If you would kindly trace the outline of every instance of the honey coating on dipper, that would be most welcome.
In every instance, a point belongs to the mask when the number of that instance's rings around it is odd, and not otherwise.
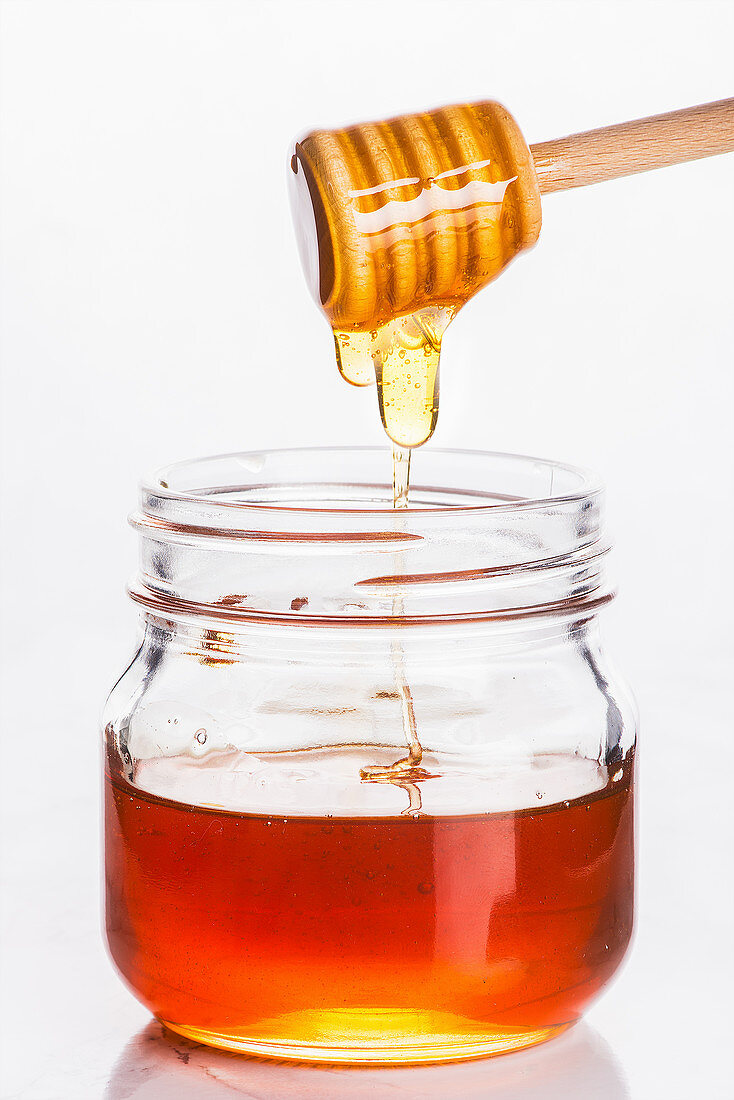
[[[376,383],[382,424],[392,441],[402,449],[419,446],[431,437],[438,416],[440,346],[447,326],[464,303],[498,275],[519,252],[535,243],[540,229],[540,198],[530,152],[513,118],[498,103],[480,102],[332,131],[315,130],[296,144],[291,163],[295,219],[304,269],[313,294],[333,328],[339,372],[354,386]]]

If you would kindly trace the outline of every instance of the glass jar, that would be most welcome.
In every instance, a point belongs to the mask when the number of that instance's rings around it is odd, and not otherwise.
[[[600,485],[584,471],[528,457],[435,450],[415,453],[410,509],[393,511],[385,450],[319,449],[229,455],[174,465],[144,484],[134,523],[141,538],[140,571],[130,590],[142,613],[141,647],[109,697],[105,715],[107,940],[114,963],[134,994],[170,1029],[206,1044],[263,1055],[355,1063],[437,1062],[502,1052],[542,1042],[572,1025],[621,964],[632,929],[634,705],[602,654],[597,613],[612,598],[602,573],[606,554]]]

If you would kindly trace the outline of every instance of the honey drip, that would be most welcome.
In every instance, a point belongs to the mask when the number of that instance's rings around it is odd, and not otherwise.
[[[442,337],[455,312],[449,307],[427,307],[415,313],[396,318],[374,330],[366,333],[334,330],[338,367],[343,378],[354,386],[363,387],[376,383],[381,421],[388,436],[399,449],[420,446],[430,438],[437,422],[439,402],[439,368]]]

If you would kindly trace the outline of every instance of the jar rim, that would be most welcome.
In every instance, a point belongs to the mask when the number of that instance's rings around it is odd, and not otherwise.
[[[603,526],[603,488],[597,476],[582,468],[532,457],[481,451],[425,448],[417,452],[411,479],[412,507],[394,509],[388,448],[332,447],[243,452],[168,465],[142,484],[140,508],[130,519],[141,535],[141,571],[130,593],[141,603],[168,617],[209,613],[222,619],[281,621],[316,624],[367,622],[374,624],[469,620],[590,611],[610,598],[603,579],[603,561],[608,549]]]
[[[389,451],[383,446],[325,446],[263,449],[255,451],[229,452],[196,459],[185,459],[159,469],[141,480],[141,490],[144,496],[160,498],[172,504],[208,506],[214,504],[236,513],[252,509],[258,514],[360,515],[384,517],[389,501],[387,497],[379,506],[348,507],[285,503],[269,500],[222,498],[226,494],[246,491],[246,485],[228,484],[195,488],[176,487],[176,482],[184,475],[231,464],[243,471],[258,472],[257,467],[267,459],[308,460],[333,455],[335,462],[347,455],[359,458],[380,456],[384,461],[385,471],[389,469]],[[529,455],[471,449],[430,447],[417,453],[437,458],[469,462],[496,463],[527,467],[529,472],[543,473],[550,479],[548,492],[505,499],[495,498],[481,503],[420,504],[410,503],[404,511],[411,514],[424,513],[439,514],[449,512],[458,519],[462,514],[480,515],[484,512],[492,512],[543,509],[555,504],[571,504],[601,494],[603,486],[597,474],[588,468]],[[553,492],[554,481],[576,481],[576,488],[566,487],[564,491]],[[460,495],[492,496],[491,492],[462,489]],[[379,488],[390,489],[387,479]],[[256,483],[249,489],[260,488]]]

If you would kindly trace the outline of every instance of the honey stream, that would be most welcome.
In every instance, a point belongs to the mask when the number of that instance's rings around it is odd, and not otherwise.
[[[443,334],[459,309],[524,249],[534,245],[540,229],[540,198],[530,152],[515,121],[500,104],[482,101],[331,131],[315,130],[296,143],[290,162],[291,199],[301,259],[310,289],[332,328],[339,372],[353,387],[376,385],[381,422],[393,445],[393,501],[396,529],[401,528],[400,513],[408,507],[411,449],[423,445],[435,430],[439,404],[439,366]],[[407,755],[389,766],[368,765],[360,773],[364,781],[393,783],[407,790],[410,812],[421,811],[420,781],[430,777],[421,767],[422,751],[398,626],[391,649],[396,698],[400,700]],[[404,616],[403,595],[397,592],[391,608],[395,621]],[[398,554],[396,577],[404,570]]]
[[[423,751],[418,732],[413,697],[405,667],[405,655],[400,641],[396,638],[391,644],[391,655],[396,692],[400,702],[403,730],[409,754],[390,765],[370,765],[360,769],[360,778],[366,782],[385,782],[402,788],[408,796],[408,807],[401,812],[417,814],[423,809],[419,782],[432,777],[422,766]],[[392,456],[393,486],[393,505],[396,515],[396,525],[400,523],[399,513],[408,507],[411,452],[393,445]],[[403,597],[398,595],[393,598],[392,613],[394,618],[400,618],[404,611]],[[395,562],[397,573],[401,571],[401,563],[399,559]]]

